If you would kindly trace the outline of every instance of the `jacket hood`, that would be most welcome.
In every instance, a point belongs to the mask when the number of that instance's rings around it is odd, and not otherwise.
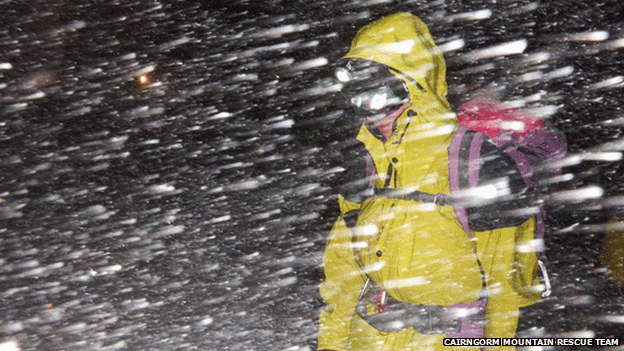
[[[364,59],[380,63],[390,67],[404,74],[424,88],[429,97],[439,101],[444,107],[448,108],[446,74],[446,65],[442,53],[435,44],[425,24],[417,17],[408,13],[398,13],[380,19],[360,29],[353,40],[349,52],[342,58],[349,59]],[[418,92],[422,92],[415,83],[407,81],[412,98]]]

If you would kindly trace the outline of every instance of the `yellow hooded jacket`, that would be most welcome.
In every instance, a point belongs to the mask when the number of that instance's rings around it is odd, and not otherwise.
[[[448,306],[459,303],[477,301],[483,280],[475,252],[476,247],[490,293],[486,314],[486,337],[513,337],[516,329],[518,308],[536,302],[538,294],[519,295],[516,291],[522,281],[534,282],[536,257],[533,252],[519,261],[515,247],[518,241],[532,239],[536,221],[532,219],[519,226],[473,233],[474,240],[466,234],[456,217],[453,207],[385,197],[370,197],[360,203],[347,201],[342,195],[339,200],[342,214],[359,209],[356,227],[350,229],[340,217],[330,233],[323,259],[326,280],[321,284],[320,292],[327,305],[320,315],[319,350],[397,350],[444,349],[441,336],[422,335],[410,329],[383,335],[363,321],[355,312],[360,292],[368,276],[397,300],[416,304]],[[398,117],[393,134],[385,141],[380,140],[363,124],[356,138],[365,146],[373,161],[376,171],[372,181],[374,188],[410,189],[433,194],[449,194],[448,149],[458,122],[447,101],[446,68],[442,53],[436,46],[426,26],[418,17],[405,13],[397,13],[369,24],[358,32],[345,58],[375,61],[401,72],[412,79],[404,79],[409,89],[411,106]],[[424,93],[413,81],[425,89]]]

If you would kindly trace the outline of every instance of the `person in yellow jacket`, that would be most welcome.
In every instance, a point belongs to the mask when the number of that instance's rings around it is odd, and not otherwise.
[[[362,172],[342,187],[339,202],[341,213],[330,233],[323,259],[325,278],[319,289],[326,306],[319,317],[318,350],[452,350],[442,343],[446,337],[515,337],[519,308],[535,302],[541,294],[533,286],[536,282],[536,253],[531,250],[515,250],[518,246],[529,247],[536,225],[533,217],[517,218],[511,223],[492,218],[504,204],[485,204],[472,210],[472,217],[485,223],[468,235],[458,220],[453,206],[440,199],[449,197],[449,145],[459,124],[446,99],[447,90],[445,61],[424,23],[416,16],[406,13],[398,13],[378,20],[362,28],[355,37],[347,54],[337,63],[336,76],[343,85],[342,92],[363,120],[357,136],[362,148],[346,168],[347,172]],[[482,164],[481,173],[490,173],[489,178],[506,177],[511,195],[527,190],[518,172],[495,148],[487,168]]]

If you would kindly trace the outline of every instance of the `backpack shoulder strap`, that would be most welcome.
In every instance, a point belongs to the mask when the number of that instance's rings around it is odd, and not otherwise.
[[[452,139],[449,149],[449,181],[450,193],[453,198],[457,199],[461,197],[461,190],[477,186],[479,181],[479,161],[481,154],[481,150],[483,143],[486,139],[487,135],[483,133],[470,130],[465,127],[460,126],[455,133]],[[454,206],[457,218],[468,236],[472,238],[472,234],[470,229],[467,212],[462,206]]]

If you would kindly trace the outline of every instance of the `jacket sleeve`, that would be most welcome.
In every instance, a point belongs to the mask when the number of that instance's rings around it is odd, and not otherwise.
[[[342,218],[338,218],[330,233],[326,246],[323,259],[325,279],[320,286],[320,293],[326,304],[325,308],[320,315],[320,326],[318,340],[318,348],[330,350],[345,350],[347,342],[351,319],[355,314],[355,308],[358,301],[360,291],[365,283],[365,277],[355,260],[352,244],[352,234]]]
[[[342,177],[343,181],[339,190],[340,194],[338,203],[341,215],[337,220],[331,231],[326,244],[323,260],[325,279],[320,286],[320,294],[327,305],[320,315],[318,343],[319,350],[344,350],[347,343],[351,320],[355,314],[355,308],[366,278],[355,259],[352,243],[353,235],[350,228],[354,227],[362,203],[372,189],[370,180],[372,176],[370,168],[371,164],[366,149],[361,145],[351,150],[350,156],[344,165],[345,171]]]
[[[342,175],[339,181],[340,185],[338,192],[346,201],[354,203],[362,203],[368,197],[374,195],[373,192],[372,182],[375,171],[374,165],[370,155],[364,146],[358,140],[358,143],[346,151],[347,158],[343,164],[345,170]],[[341,206],[341,213],[344,214],[343,208]]]

